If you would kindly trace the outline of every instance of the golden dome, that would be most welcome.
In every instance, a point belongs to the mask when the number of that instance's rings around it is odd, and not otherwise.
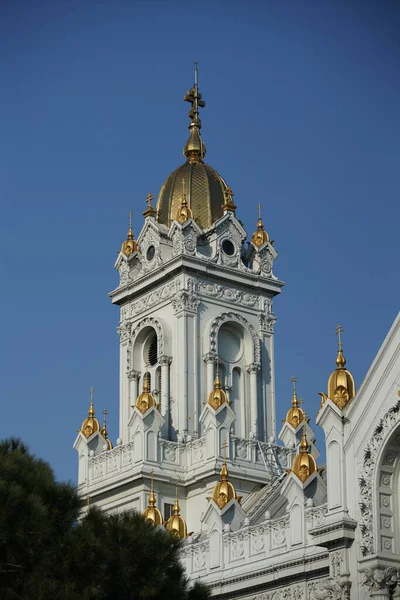
[[[346,361],[343,352],[340,335],[343,331],[343,330],[339,323],[336,332],[339,338],[338,342],[339,346],[336,361],[337,368],[332,372],[328,380],[328,394],[318,393],[322,396],[321,408],[328,397],[332,400],[337,407],[341,410],[353,399],[356,393],[355,381],[351,373],[345,367]]]
[[[164,525],[166,530],[181,538],[187,537],[187,527],[186,523],[184,519],[180,514],[180,508],[177,494],[176,496],[173,509],[173,513],[170,518],[166,521]]]
[[[144,375],[143,382],[143,391],[138,397],[136,401],[135,405],[142,414],[146,413],[149,408],[156,405],[154,397],[151,393],[150,388],[150,374],[147,370]]]
[[[288,411],[286,416],[286,420],[295,430],[299,425],[304,419],[304,412],[299,406],[299,402],[297,397],[297,393],[295,385],[296,380],[293,376],[292,380],[294,384],[293,394],[292,399],[292,407]]]
[[[121,247],[121,252],[126,256],[128,256],[138,250],[138,247],[136,242],[134,238],[132,227],[132,212],[130,212],[129,215],[130,222],[126,240],[123,243]]]
[[[156,208],[158,222],[170,226],[175,219],[182,204],[183,195],[186,190],[188,207],[192,211],[193,219],[202,228],[207,228],[222,216],[224,212],[223,206],[226,200],[225,193],[227,185],[223,178],[211,167],[203,162],[206,150],[200,134],[201,124],[198,108],[206,106],[198,90],[197,71],[196,67],[195,72],[195,83],[193,88],[188,91],[184,98],[193,106],[188,113],[191,120],[189,127],[190,133],[189,138],[184,147],[184,154],[186,158],[186,163],[179,167],[169,175],[162,187],[158,196]]]
[[[100,430],[100,426],[98,421],[95,417],[95,414],[93,402],[93,394],[94,390],[93,387],[90,390],[90,406],[88,412],[88,416],[83,422],[80,430],[83,435],[88,438],[94,433]]]
[[[292,467],[292,471],[303,483],[307,480],[309,476],[317,470],[316,462],[314,458],[308,451],[308,442],[306,436],[305,427],[304,429],[302,438],[299,447],[299,452],[294,459]]]
[[[212,498],[221,511],[226,505],[231,500],[235,498],[240,504],[242,498],[237,496],[235,489],[232,483],[228,481],[228,471],[226,463],[226,458],[224,458],[224,462],[222,466],[220,474],[221,478],[216,484],[213,491]]]
[[[227,402],[227,397],[225,391],[221,389],[221,382],[218,369],[216,375],[214,382],[214,389],[210,393],[208,399],[208,404],[216,411],[223,403]]]
[[[257,230],[253,233],[252,237],[251,242],[258,247],[261,247],[266,241],[270,241],[268,234],[264,229],[264,225],[261,216],[261,205],[259,202],[258,207],[258,219]]]
[[[162,524],[162,516],[160,510],[156,506],[156,498],[154,492],[154,487],[153,470],[151,473],[151,486],[148,506],[143,513],[144,518],[151,521],[155,527]]]

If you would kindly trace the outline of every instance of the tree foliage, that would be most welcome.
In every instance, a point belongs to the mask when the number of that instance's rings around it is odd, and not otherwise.
[[[209,590],[200,584],[190,586],[179,559],[181,541],[161,527],[155,528],[138,513],[130,512],[108,515],[93,507],[79,521],[80,501],[75,488],[68,484],[57,482],[49,465],[31,454],[22,442],[11,438],[0,443],[0,597],[9,600],[92,600],[205,600],[209,598]]]

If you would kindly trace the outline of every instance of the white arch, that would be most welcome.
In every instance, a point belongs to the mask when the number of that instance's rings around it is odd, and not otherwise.
[[[210,351],[217,354],[218,350],[218,333],[222,324],[229,322],[235,322],[240,324],[250,335],[252,339],[253,362],[260,363],[261,359],[260,340],[254,327],[240,314],[232,312],[226,312],[221,314],[212,321],[210,331]]]

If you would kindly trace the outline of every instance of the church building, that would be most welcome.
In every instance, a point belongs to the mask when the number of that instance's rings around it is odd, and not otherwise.
[[[78,454],[78,486],[82,498],[106,511],[138,510],[157,527],[164,527],[182,539],[181,556],[189,578],[209,584],[214,598],[247,600],[400,599],[400,314],[394,323],[359,390],[346,366],[341,335],[343,330],[339,325],[337,357],[332,348],[332,365],[327,365],[327,383],[317,415],[309,415],[297,394],[295,377],[285,421],[277,423],[275,408],[274,353],[274,303],[284,284],[275,274],[274,263],[278,253],[263,223],[260,206],[256,228],[250,239],[238,217],[232,190],[216,170],[205,162],[206,147],[202,139],[199,109],[206,106],[199,91],[196,69],[194,86],[184,96],[190,107],[189,137],[184,147],[185,162],[168,176],[153,207],[153,195],[147,196],[143,227],[135,239],[131,224],[115,263],[120,283],[109,295],[120,311],[119,333],[120,355],[119,435],[114,447],[108,437],[105,410],[102,425],[96,417],[92,389],[89,410],[73,445]],[[323,470],[318,463],[319,453],[314,443],[314,424],[324,429],[327,460]]]

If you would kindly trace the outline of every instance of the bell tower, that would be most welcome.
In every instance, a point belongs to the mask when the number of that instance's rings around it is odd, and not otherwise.
[[[244,498],[287,465],[286,449],[276,445],[276,428],[274,382],[274,328],[273,299],[284,285],[272,272],[277,253],[264,226],[259,205],[257,229],[247,243],[247,234],[236,213],[245,200],[238,200],[238,209],[233,200],[234,194],[223,178],[205,162],[206,148],[202,138],[199,109],[206,106],[199,89],[196,64],[194,85],[183,98],[190,104],[189,137],[184,147],[185,162],[169,175],[161,189],[154,209],[152,194],[147,195],[143,226],[136,240],[131,225],[115,264],[119,277],[119,286],[110,293],[111,301],[120,308],[119,338],[120,344],[120,399],[119,436],[116,447],[109,451],[88,451],[81,492],[106,509],[131,508],[144,512],[155,489],[163,519],[171,518],[177,478],[181,495],[179,507],[189,529],[196,531],[201,527],[200,516],[207,509],[207,502],[224,464],[237,493]]]

